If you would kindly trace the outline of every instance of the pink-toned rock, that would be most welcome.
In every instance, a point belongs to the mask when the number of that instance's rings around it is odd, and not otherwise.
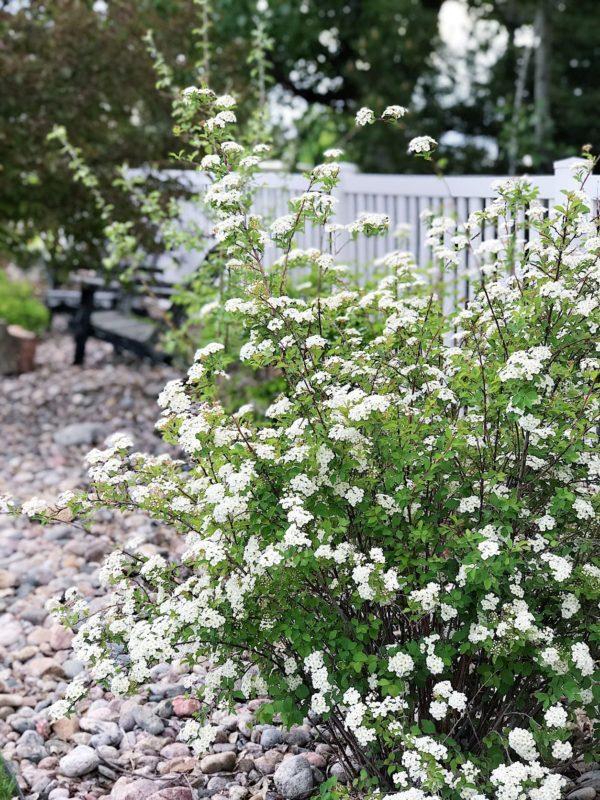
[[[167,762],[169,765],[169,772],[193,772],[194,768],[198,766],[198,759],[189,756],[186,758],[174,758]]]
[[[153,753],[160,751],[164,745],[164,741],[160,736],[150,735],[144,735],[137,739],[135,749],[145,752],[149,751]]]
[[[35,728],[36,732],[45,738],[49,737],[50,731],[50,724],[48,720],[43,718],[37,720],[35,724]]]
[[[173,787],[169,788],[163,789],[150,795],[146,800],[194,800],[194,793],[190,788],[184,787]]]
[[[87,731],[95,733],[98,727],[98,723],[104,721],[114,721],[117,717],[119,715],[108,706],[100,706],[100,707],[89,709],[85,715],[80,718],[80,725],[81,729]]]
[[[54,650],[64,650],[70,648],[73,637],[73,633],[65,628],[61,625],[53,625],[50,631],[49,643]]]
[[[173,742],[166,745],[160,750],[160,755],[167,759],[188,757],[190,754],[190,748],[182,742]]]
[[[173,710],[176,716],[181,717],[185,717],[190,716],[198,711],[200,707],[200,702],[194,698],[190,698],[180,695],[173,698]]]
[[[30,660],[27,664],[27,672],[39,678],[48,675],[55,677],[64,677],[64,672],[60,664],[59,664],[52,658],[40,656]]]
[[[16,651],[11,654],[13,659],[19,661],[24,662],[32,658],[38,654],[39,650],[36,645],[28,645]]]
[[[10,694],[2,693],[0,696],[0,706],[7,706],[15,708],[26,706],[32,707],[36,705],[36,699],[33,697],[28,697],[18,694]]]
[[[303,754],[310,765],[319,769],[324,770],[326,766],[326,762],[325,758],[321,755],[310,751]]]
[[[19,640],[23,633],[20,624],[15,620],[11,620],[9,621],[5,618],[0,621],[0,646],[4,646],[8,647],[14,644]]]
[[[186,757],[182,758],[176,758],[166,761],[161,767],[162,774],[171,773],[184,773],[193,771],[196,766],[198,766],[198,760],[192,757]]]
[[[145,800],[157,792],[157,782],[146,779],[141,779],[133,780],[127,776],[121,776],[113,786],[109,796],[110,800]]]
[[[283,754],[275,750],[271,750],[266,752],[264,756],[258,758],[254,761],[256,769],[257,769],[264,775],[273,775],[283,758]]]
[[[58,763],[59,759],[55,756],[49,756],[40,760],[37,765],[38,768],[48,770],[54,768]]]
[[[50,639],[50,629],[41,627],[37,627],[28,635],[27,639],[28,643],[33,644],[39,645],[43,643],[48,643]]]
[[[58,720],[53,723],[52,728],[55,736],[60,739],[66,741],[71,739],[75,733],[79,732],[79,725],[77,720],[74,716],[70,718],[63,718]]]
[[[18,582],[17,576],[9,571],[4,569],[0,569],[0,590],[4,590],[16,586]]]

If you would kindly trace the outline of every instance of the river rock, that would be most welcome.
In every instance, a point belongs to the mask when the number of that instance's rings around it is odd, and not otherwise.
[[[288,744],[294,745],[300,747],[307,747],[311,740],[310,732],[305,727],[297,727],[291,729],[287,734],[285,738]]]
[[[208,774],[212,774],[220,772],[231,772],[235,767],[237,758],[234,752],[224,752],[222,753],[215,753],[205,756],[200,762],[200,767],[203,773]]]
[[[283,759],[283,754],[275,749],[267,752],[263,756],[256,758],[254,762],[256,768],[264,775],[270,775],[274,774]]]
[[[10,589],[18,584],[18,577],[16,574],[5,569],[0,569],[0,590]]]
[[[55,442],[60,445],[66,447],[81,445],[93,445],[100,441],[104,435],[105,430],[104,426],[94,422],[77,422],[66,426],[56,431],[53,437]]]
[[[75,733],[79,732],[79,723],[75,717],[64,717],[66,718],[59,719],[54,722],[52,727],[54,733],[58,738],[66,741],[71,739]]]
[[[274,774],[274,782],[277,789],[287,800],[294,800],[308,795],[312,790],[314,786],[314,781],[312,771],[308,760],[302,755],[297,755],[286,759],[280,764]]]
[[[48,755],[44,746],[44,739],[35,730],[26,730],[20,738],[16,748],[16,754],[18,758],[28,760],[37,763]]]
[[[266,751],[284,742],[284,735],[281,730],[273,726],[269,726],[262,731],[260,738],[260,744]]]
[[[198,711],[200,707],[200,702],[196,699],[183,696],[177,696],[173,698],[172,703],[173,712],[179,717],[187,717],[192,715]]]
[[[136,724],[145,731],[153,735],[158,735],[162,733],[165,726],[163,721],[156,715],[151,707],[143,705],[144,706],[136,706],[133,710],[133,718]]]
[[[0,618],[0,646],[8,647],[14,645],[20,639],[23,634],[20,623],[16,620],[4,617],[5,618]]]
[[[59,772],[67,777],[78,777],[86,774],[94,770],[100,762],[99,756],[93,748],[86,745],[80,745],[62,758],[59,763]]]
[[[596,789],[592,786],[584,786],[583,788],[578,788],[567,795],[567,800],[595,800],[596,796]]]
[[[348,775],[344,766],[341,762],[337,761],[331,764],[329,771],[330,776],[336,778],[339,782],[344,784],[348,783]]]
[[[109,796],[111,800],[147,800],[151,795],[157,791],[157,783],[151,780],[142,778],[137,780],[128,776],[122,776],[117,780],[113,786]]]
[[[161,756],[168,759],[188,757],[190,754],[190,748],[182,742],[174,742],[164,746],[160,752]]]
[[[148,796],[147,800],[195,800],[195,796],[191,788],[184,787],[173,787],[162,789]]]

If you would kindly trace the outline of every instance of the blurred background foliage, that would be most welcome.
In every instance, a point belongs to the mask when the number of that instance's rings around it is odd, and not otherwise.
[[[172,134],[170,87],[156,88],[156,74],[143,36],[151,28],[156,46],[173,72],[173,85],[183,87],[205,78],[217,91],[233,91],[241,100],[240,118],[248,120],[257,104],[269,105],[275,156],[292,168],[316,162],[327,147],[342,144],[348,159],[371,172],[412,172],[426,164],[407,157],[405,138],[384,125],[355,131],[353,116],[363,104],[379,110],[391,102],[409,105],[405,136],[427,133],[438,139],[449,173],[551,171],[553,159],[576,154],[584,144],[600,141],[600,81],[600,6],[597,0],[275,0],[129,0],[0,0],[0,250],[22,266],[42,262],[55,280],[74,268],[97,265],[104,245],[103,224],[85,187],[73,183],[64,160],[46,136],[55,124],[61,124],[94,171],[117,218],[136,218],[125,195],[111,185],[119,164],[165,166],[177,144]]]

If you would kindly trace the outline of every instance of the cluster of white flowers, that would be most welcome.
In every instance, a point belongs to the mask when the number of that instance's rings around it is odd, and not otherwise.
[[[502,381],[521,379],[531,380],[543,372],[545,363],[550,359],[552,354],[550,349],[545,346],[537,346],[525,351],[521,351],[511,354],[507,360],[505,367],[499,371],[499,376]]]
[[[408,149],[409,152],[417,154],[429,153],[434,150],[437,145],[437,141],[429,136],[419,136],[414,138],[409,142]]]
[[[538,761],[539,755],[537,751],[535,739],[532,733],[527,729],[516,727],[509,732],[508,741],[511,748],[522,758],[528,762]]]
[[[445,718],[450,710],[458,712],[463,712],[467,706],[467,697],[464,693],[455,691],[449,681],[442,681],[434,685],[432,692],[434,698],[430,704],[429,711],[432,717],[437,720],[441,720]]]
[[[545,722],[548,727],[562,728],[566,726],[567,720],[567,712],[562,706],[557,704],[547,709],[544,715]]]
[[[382,119],[388,119],[388,118],[397,120],[403,117],[407,112],[408,114],[408,109],[402,106],[398,105],[391,105],[386,107],[382,114]]]
[[[412,657],[405,653],[399,652],[389,658],[388,663],[388,668],[390,672],[394,673],[399,677],[403,678],[410,674],[414,669],[415,665]]]
[[[560,800],[564,788],[567,784],[567,780],[563,776],[551,773],[534,760],[532,763],[515,762],[508,765],[503,764],[492,771],[491,782],[494,788],[494,797],[498,800],[513,800],[520,797],[528,797],[532,800]]]
[[[34,497],[22,504],[22,512],[29,517],[33,517],[41,514],[48,510],[49,504],[47,501],[38,497]],[[6,503],[8,509],[9,508],[8,503]]]
[[[353,235],[361,234],[368,235],[378,235],[384,233],[388,230],[390,223],[390,219],[388,215],[379,213],[369,212],[361,212],[356,220],[346,225],[346,229]]]
[[[371,124],[375,123],[375,115],[372,109],[366,107],[362,107],[356,114],[355,122],[357,126],[362,127]]]
[[[179,733],[179,737],[182,741],[189,742],[197,755],[201,755],[206,752],[217,736],[218,728],[210,725],[202,725],[197,721],[193,719],[187,719]]]

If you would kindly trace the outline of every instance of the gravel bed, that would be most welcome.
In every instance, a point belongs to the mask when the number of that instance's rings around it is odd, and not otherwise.
[[[97,687],[80,706],[79,716],[50,724],[45,709],[60,696],[68,680],[84,670],[70,650],[71,634],[50,619],[45,610],[45,602],[75,584],[85,596],[100,600],[97,573],[105,555],[129,537],[143,535],[148,553],[173,554],[179,545],[171,532],[140,514],[123,515],[103,510],[88,533],[70,524],[43,527],[29,521],[0,518],[0,750],[17,774],[25,797],[53,800],[109,798],[113,800],[193,800],[210,796],[218,800],[262,800],[279,796],[295,800],[308,796],[328,774],[344,774],[329,745],[315,739],[314,731],[308,723],[290,730],[257,724],[255,716],[261,700],[236,705],[235,713],[216,712],[212,721],[220,727],[210,752],[199,760],[178,737],[179,728],[197,709],[197,701],[185,696],[180,673],[167,664],[155,667],[148,692],[129,698],[117,698]],[[0,494],[9,493],[21,500],[35,495],[50,498],[65,490],[85,487],[84,453],[115,431],[128,430],[139,448],[157,453],[165,446],[153,431],[157,410],[155,399],[165,382],[176,375],[174,369],[115,357],[110,346],[90,340],[85,368],[71,366],[72,339],[56,331],[39,347],[37,371],[17,377],[0,378],[0,429],[4,449],[0,462]]]
[[[139,514],[123,515],[103,510],[87,533],[71,524],[46,527],[0,516],[0,751],[18,775],[25,798],[55,800],[110,798],[116,800],[190,800],[211,797],[215,800],[300,800],[310,795],[331,774],[345,781],[344,769],[327,743],[318,739],[308,722],[287,732],[279,726],[256,724],[259,700],[237,705],[233,713],[215,712],[212,719],[219,732],[210,752],[199,760],[178,737],[179,728],[197,711],[198,702],[185,696],[181,673],[168,664],[155,667],[147,692],[130,698],[117,698],[97,687],[80,706],[79,716],[50,724],[45,709],[61,696],[68,680],[84,670],[70,650],[71,634],[51,621],[45,610],[46,601],[74,585],[101,605],[97,572],[105,555],[132,536],[144,536],[146,553],[175,554],[179,543],[170,531]],[[152,430],[157,413],[155,399],[165,382],[176,375],[173,369],[115,357],[110,346],[90,340],[85,368],[71,366],[72,340],[57,331],[39,349],[37,371],[14,378],[0,378],[0,429],[3,453],[0,459],[0,494],[9,493],[22,500],[32,496],[55,497],[59,492],[85,486],[84,454],[116,430],[129,430],[140,449],[159,453],[165,446]],[[600,765],[580,765],[567,794],[571,800],[600,799]]]

